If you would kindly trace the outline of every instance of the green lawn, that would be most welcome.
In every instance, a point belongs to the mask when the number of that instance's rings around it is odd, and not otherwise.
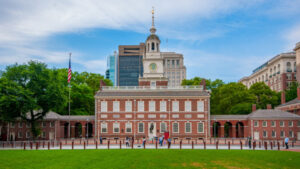
[[[155,168],[153,169],[163,168],[242,168],[294,168],[292,169],[300,168],[300,153],[296,152],[274,151],[224,150],[50,150],[27,151],[19,150],[13,150],[9,151],[0,151],[0,169],[11,168],[26,168],[30,169],[39,168],[60,168],[64,169],[71,168],[81,168],[85,169],[90,168],[100,168],[104,169],[113,168],[122,168],[126,169],[131,168]]]

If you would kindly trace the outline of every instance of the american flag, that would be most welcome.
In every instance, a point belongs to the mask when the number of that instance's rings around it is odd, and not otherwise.
[[[68,83],[70,83],[71,79],[72,70],[71,69],[71,52],[69,58],[69,63],[68,76]]]

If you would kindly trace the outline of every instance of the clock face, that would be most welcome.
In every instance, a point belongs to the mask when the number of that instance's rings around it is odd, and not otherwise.
[[[151,63],[149,67],[151,68],[149,69],[153,71],[157,69],[157,65],[155,63]]]

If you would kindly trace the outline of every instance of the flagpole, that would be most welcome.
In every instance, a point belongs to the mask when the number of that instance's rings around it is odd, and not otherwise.
[[[71,138],[71,130],[70,115],[70,107],[71,109],[70,105],[70,101],[71,87],[70,80],[69,82],[69,86],[68,84],[69,90],[69,104],[68,108],[69,114],[69,134],[68,132],[69,138]],[[71,62],[71,54],[73,53],[70,53],[69,56],[69,68],[70,70]]]

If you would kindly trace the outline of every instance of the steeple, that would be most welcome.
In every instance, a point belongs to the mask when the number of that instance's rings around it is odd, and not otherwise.
[[[152,25],[150,29],[151,34],[155,34],[156,30],[155,26],[154,25],[154,7],[152,7]]]

